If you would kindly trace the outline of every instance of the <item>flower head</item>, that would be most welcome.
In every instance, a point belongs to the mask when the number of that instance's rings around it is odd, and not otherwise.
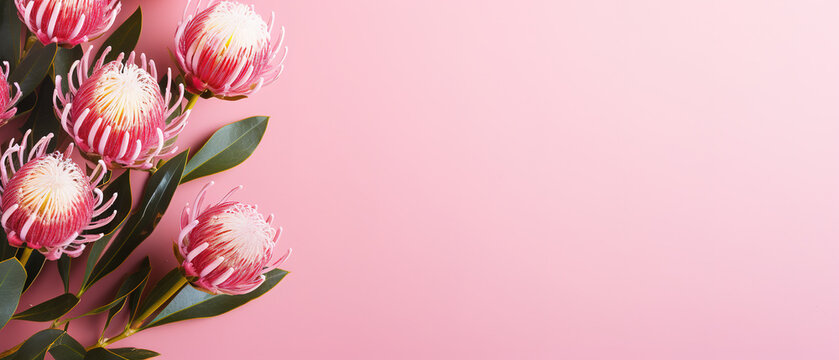
[[[15,115],[17,110],[15,105],[22,95],[19,84],[16,81],[13,85],[16,90],[13,95],[12,88],[8,82],[10,71],[10,66],[7,61],[3,61],[3,68],[0,68],[0,125],[4,124]]]
[[[180,69],[184,72],[185,81],[189,90],[195,94],[212,95],[222,98],[238,98],[247,96],[257,91],[265,84],[273,82],[282,72],[287,48],[281,47],[284,35],[284,28],[281,30],[279,40],[273,41],[271,35],[275,16],[272,12],[270,23],[266,24],[262,17],[255,13],[253,7],[233,1],[213,1],[202,10],[200,0],[193,13],[188,15],[189,2],[184,12],[184,18],[179,24],[175,38],[176,46],[176,55]],[[284,49],[283,56],[276,61],[278,53]]]
[[[255,206],[227,200],[238,187],[233,189],[217,203],[200,210],[207,188],[213,184],[209,182],[200,192],[193,207],[186,205],[181,217],[181,229],[176,245],[176,253],[183,266],[184,273],[194,286],[204,291],[215,294],[243,294],[251,291],[261,285],[265,278],[264,274],[280,265],[290,254],[290,249],[282,256],[272,261],[275,247],[282,231],[272,228],[273,213],[266,219],[258,212]]]
[[[69,46],[73,46],[97,37],[105,32],[110,28],[121,8],[121,2],[117,0],[15,0],[19,18],[27,27],[43,44],[56,43]]]
[[[124,167],[147,169],[153,167],[152,160],[176,153],[174,139],[184,128],[190,111],[186,110],[167,124],[167,120],[180,106],[184,93],[183,85],[179,86],[180,94],[178,99],[171,107],[171,70],[167,70],[169,82],[164,96],[156,80],[157,71],[153,60],[147,61],[144,54],[140,54],[140,65],[136,65],[133,51],[123,63],[124,54],[120,53],[116,60],[103,64],[105,56],[111,51],[108,46],[88,77],[90,49],[72,65],[67,79],[69,91],[65,94],[61,89],[62,76],[56,76],[56,86],[54,97],[55,110],[65,131],[71,136],[83,152],[100,157],[109,165],[115,163]]]
[[[15,144],[14,138],[0,158],[0,179],[2,198],[0,202],[0,223],[5,231],[10,245],[17,247],[25,246],[40,251],[50,260],[58,259],[63,253],[75,258],[83,251],[85,244],[100,239],[104,234],[82,234],[87,230],[95,229],[107,224],[115,217],[116,211],[104,218],[93,220],[103,214],[116,201],[116,193],[103,205],[104,195],[95,185],[103,178],[107,169],[101,161],[88,177],[70,157],[73,148],[72,143],[65,153],[55,152],[47,154],[46,149],[53,134],[46,135],[27,151],[27,139],[31,131],[27,131],[20,144]]]

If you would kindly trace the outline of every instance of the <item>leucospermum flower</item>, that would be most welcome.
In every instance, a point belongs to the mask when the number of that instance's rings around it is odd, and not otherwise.
[[[4,124],[16,114],[17,110],[15,106],[22,94],[18,82],[13,83],[15,90],[13,95],[12,88],[8,82],[10,71],[10,66],[7,61],[3,61],[3,68],[0,68],[0,125]]]
[[[43,253],[48,260],[57,260],[63,253],[76,258],[84,249],[86,243],[100,239],[104,234],[83,234],[88,230],[92,230],[108,224],[116,216],[116,211],[102,219],[94,220],[110,208],[118,196],[115,192],[108,201],[103,203],[105,195],[96,186],[108,171],[101,160],[88,177],[70,157],[73,150],[72,143],[64,153],[59,152],[47,153],[46,149],[53,135],[44,136],[28,150],[26,142],[31,131],[27,131],[19,145],[13,139],[0,158],[0,190],[2,194],[0,223],[5,231],[10,245],[17,247],[25,246]]]
[[[125,62],[122,52],[114,61],[103,64],[104,57],[111,51],[109,46],[98,60],[89,77],[89,55],[93,51],[89,48],[82,58],[73,63],[68,74],[68,93],[62,93],[62,76],[56,76],[56,88],[53,99],[55,110],[61,121],[62,126],[84,153],[101,157],[109,166],[115,164],[129,168],[149,169],[153,166],[152,161],[175,153],[178,147],[174,145],[174,139],[185,127],[190,110],[185,111],[167,123],[167,119],[179,108],[184,96],[184,86],[179,84],[179,97],[171,107],[171,68],[168,72],[169,83],[163,95],[156,80],[157,71],[153,60],[147,61],[144,54],[140,54],[140,65],[135,64],[135,52],[131,53]]]
[[[257,91],[264,85],[275,81],[282,72],[287,48],[281,47],[284,36],[284,28],[281,29],[278,41],[272,41],[272,33],[274,21],[273,12],[268,25],[255,11],[253,7],[233,1],[212,1],[207,7],[202,9],[200,1],[192,14],[187,15],[188,3],[184,11],[183,20],[179,23],[175,37],[176,49],[175,53],[189,91],[206,96],[210,95],[227,99],[247,96]],[[277,55],[283,49],[283,56],[278,59]]]
[[[201,210],[206,190],[213,182],[209,182],[200,192],[193,207],[186,205],[183,211],[180,224],[181,230],[175,246],[178,257],[187,278],[195,287],[213,294],[244,294],[256,289],[265,279],[264,274],[280,265],[290,254],[290,249],[282,256],[273,260],[274,250],[282,231],[272,227],[273,214],[264,219],[255,206],[227,200],[240,187],[234,188],[217,203]]]
[[[121,2],[117,0],[15,0],[19,18],[27,27],[43,44],[56,43],[68,46],[73,46],[97,37],[107,31],[112,25],[121,8]]]

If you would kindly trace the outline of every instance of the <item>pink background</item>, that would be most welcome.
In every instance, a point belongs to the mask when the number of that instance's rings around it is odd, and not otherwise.
[[[213,319],[183,322],[143,332],[117,344],[155,349],[166,359],[276,358],[289,359],[829,359],[839,358],[839,162],[835,161],[839,147],[839,4],[813,0],[780,1],[552,0],[340,1],[258,0],[255,8],[266,15],[272,9],[288,30],[289,59],[282,79],[249,99],[236,103],[200,101],[180,142],[194,147],[220,125],[255,114],[273,115],[264,143],[244,165],[214,177],[213,198],[241,182],[247,187],[236,196],[277,214],[286,231],[281,244],[296,249],[286,268],[293,272],[277,289],[245,307]],[[165,65],[183,1],[143,0],[146,22],[139,48]],[[128,260],[135,264],[144,254],[154,255],[154,280],[176,265],[170,251],[180,207],[195,195],[203,180],[181,187],[157,232]],[[30,305],[57,294],[58,278],[52,267],[25,301]],[[43,324],[14,323],[0,345],[12,345]],[[75,334],[99,328],[103,318],[72,323]],[[128,0],[120,19],[127,17],[140,1]],[[101,292],[120,279],[113,275],[96,287]]]

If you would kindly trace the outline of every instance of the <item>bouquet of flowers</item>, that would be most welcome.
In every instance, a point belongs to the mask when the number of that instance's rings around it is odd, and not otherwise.
[[[126,274],[107,302],[67,315],[79,305],[83,295],[103,278],[115,272],[156,227],[179,185],[232,168],[245,160],[257,147],[267,127],[268,117],[255,116],[220,127],[198,151],[178,150],[177,137],[188,125],[191,111],[199,99],[241,100],[280,77],[287,49],[283,45],[284,28],[275,26],[273,13],[268,21],[251,6],[233,1],[187,2],[175,35],[172,56],[178,71],[158,69],[154,60],[134,51],[143,24],[140,7],[119,26],[113,26],[122,8],[121,0],[0,0],[0,124],[21,124],[20,136],[0,143],[0,291],[0,330],[10,321],[43,322],[45,328],[0,355],[0,359],[43,359],[48,355],[56,359],[144,359],[159,355],[151,350],[116,347],[114,343],[137,332],[175,322],[218,315],[243,305],[275,287],[288,272],[278,268],[290,254],[276,245],[283,230],[274,224],[274,215],[263,216],[254,205],[234,201],[236,187],[220,199],[204,199],[210,181],[181,212],[177,239],[171,239],[179,265],[154,285],[148,282],[151,269],[148,257]],[[54,298],[26,309],[18,309],[21,295],[36,282],[39,272],[48,262],[56,265],[65,287]],[[100,336],[94,344],[82,344],[67,333],[72,321],[86,316],[107,316]],[[81,286],[71,289],[70,266],[84,266],[84,277],[74,281]],[[131,184],[131,172],[149,172],[145,184]],[[132,202],[132,186],[144,188],[139,202]],[[86,43],[101,36],[106,38],[98,49]],[[126,323],[117,324],[121,311]],[[76,260],[86,252],[86,261]]]

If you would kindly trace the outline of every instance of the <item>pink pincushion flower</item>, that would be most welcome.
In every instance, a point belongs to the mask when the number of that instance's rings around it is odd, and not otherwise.
[[[104,195],[95,185],[103,178],[107,169],[101,161],[88,177],[77,164],[70,159],[73,144],[64,152],[45,153],[53,134],[43,137],[28,151],[25,145],[31,131],[27,131],[19,145],[12,140],[0,159],[0,181],[2,194],[0,223],[7,234],[9,244],[16,247],[27,247],[40,251],[50,260],[57,260],[63,253],[75,258],[84,250],[85,244],[100,239],[104,234],[81,234],[87,230],[96,229],[109,223],[116,216],[116,210],[110,216],[97,220],[92,220],[105,212],[116,201],[116,193],[103,205]]]
[[[123,167],[145,169],[153,167],[152,161],[175,153],[178,148],[174,144],[174,138],[184,129],[190,110],[185,111],[167,123],[167,119],[180,107],[184,94],[184,86],[179,84],[180,96],[170,108],[171,96],[171,70],[167,70],[169,82],[163,96],[156,80],[157,71],[153,60],[147,62],[145,55],[140,53],[140,65],[134,64],[135,52],[131,53],[123,64],[124,54],[120,54],[116,60],[103,64],[104,57],[110,52],[110,47],[105,50],[93,69],[92,74],[88,77],[90,47],[83,57],[72,65],[68,77],[68,91],[65,95],[61,90],[62,76],[56,76],[56,86],[54,97],[55,110],[65,131],[71,136],[83,152],[100,157],[109,165],[117,164]]]
[[[185,275],[195,287],[213,294],[244,294],[256,289],[265,279],[264,274],[280,265],[290,254],[290,250],[276,260],[272,260],[277,241],[281,234],[283,228],[275,229],[271,226],[273,214],[266,219],[259,214],[255,206],[227,200],[238,187],[233,189],[217,203],[200,211],[207,188],[214,183],[210,182],[200,192],[193,207],[186,205],[181,218],[181,230],[176,245],[176,253],[182,264]]]
[[[16,90],[13,96],[12,88],[8,82],[8,78],[10,73],[10,66],[7,61],[3,61],[3,68],[0,68],[0,126],[4,124],[15,115],[17,110],[15,106],[22,94],[18,83],[16,81],[13,85]]]
[[[175,38],[177,59],[189,91],[198,94],[215,96],[227,99],[245,97],[257,91],[264,85],[275,81],[282,72],[287,48],[280,48],[285,34],[282,28],[279,40],[272,42],[271,34],[275,16],[272,12],[270,24],[266,24],[262,17],[255,13],[253,7],[233,1],[212,1],[202,11],[200,1],[192,14],[187,15],[188,3],[184,13],[184,18],[179,24]],[[284,49],[283,56],[276,61],[278,53]]]
[[[43,44],[56,43],[68,46],[73,46],[97,37],[105,32],[110,28],[121,8],[121,2],[117,0],[15,0],[19,18],[27,27]]]

